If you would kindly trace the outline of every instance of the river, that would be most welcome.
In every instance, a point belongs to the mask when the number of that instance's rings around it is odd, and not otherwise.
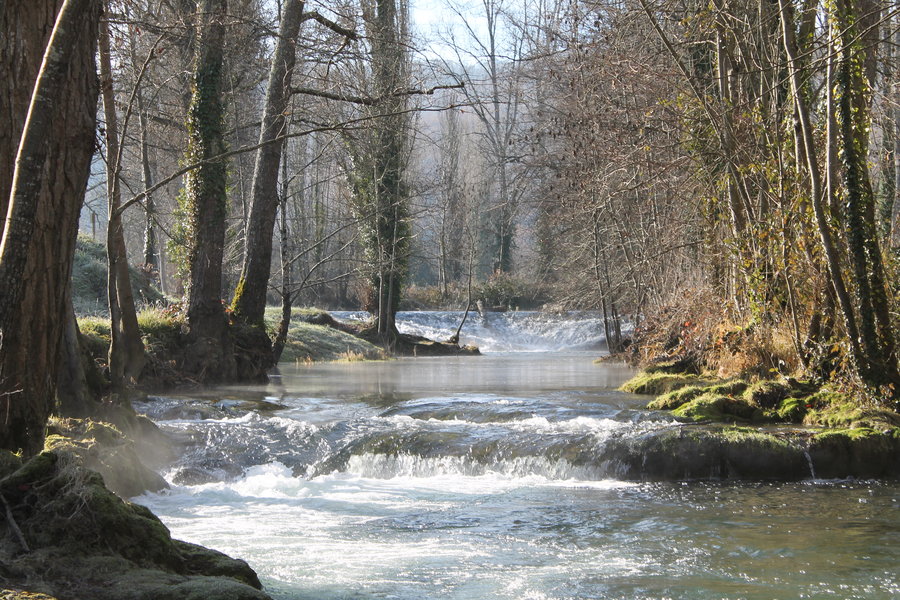
[[[249,561],[274,599],[413,599],[760,598],[900,598],[900,486],[897,482],[808,480],[796,483],[718,482],[635,483],[618,480],[602,449],[607,440],[678,425],[668,415],[641,410],[647,399],[615,390],[632,372],[621,365],[592,363],[603,343],[598,320],[591,315],[508,314],[473,318],[462,337],[487,349],[485,356],[283,366],[269,385],[209,389],[191,396],[155,396],[139,407],[181,442],[184,453],[166,473],[173,489],[137,498],[169,525],[174,537],[212,547]],[[400,316],[405,331],[449,337],[461,315],[449,313],[413,313]]]

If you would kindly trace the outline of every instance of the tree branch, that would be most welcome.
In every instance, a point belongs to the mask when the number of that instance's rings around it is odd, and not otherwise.
[[[301,17],[301,21],[304,22],[309,20],[313,20],[338,34],[343,36],[348,39],[356,41],[360,38],[355,31],[348,29],[325,17],[316,11],[305,12]]]
[[[437,90],[460,89],[464,88],[463,82],[451,85],[440,85],[425,89],[411,89],[398,91],[386,96],[376,98],[339,94],[311,88],[292,88],[291,93],[311,96],[369,106],[374,106],[388,98],[402,97],[416,95],[433,95]]]

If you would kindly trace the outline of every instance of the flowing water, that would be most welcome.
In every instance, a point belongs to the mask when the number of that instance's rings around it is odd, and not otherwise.
[[[248,560],[275,599],[351,599],[814,598],[900,598],[900,485],[896,482],[810,480],[798,483],[710,482],[638,483],[617,480],[615,467],[603,453],[607,441],[679,425],[663,414],[640,410],[646,399],[614,391],[632,372],[620,365],[593,365],[594,352],[571,350],[602,346],[601,327],[593,314],[550,318],[531,313],[479,316],[463,330],[463,339],[497,350],[484,356],[285,366],[269,386],[210,389],[190,397],[157,397],[140,406],[183,444],[183,455],[167,473],[172,490],[139,498],[159,515],[177,538],[207,545]],[[447,338],[457,328],[460,313],[413,313],[401,316],[405,331]]]

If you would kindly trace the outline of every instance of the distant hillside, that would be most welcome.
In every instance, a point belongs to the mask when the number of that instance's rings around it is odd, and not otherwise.
[[[73,290],[73,301],[76,313],[80,315],[92,315],[108,313],[107,294],[107,266],[106,247],[102,244],[94,241],[87,236],[79,235],[77,242],[72,276]],[[135,299],[139,307],[163,305],[167,301],[147,275],[140,270],[130,265],[131,281]]]

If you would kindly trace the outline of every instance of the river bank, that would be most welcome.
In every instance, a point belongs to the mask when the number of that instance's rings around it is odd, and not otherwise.
[[[0,548],[4,600],[25,600],[43,594],[40,598],[116,600],[268,600],[255,573],[245,562],[197,545],[172,539],[169,530],[144,506],[127,502],[110,492],[99,474],[82,466],[75,455],[66,451],[45,452],[24,463],[4,450],[0,459],[0,494],[4,507],[4,542]]]
[[[870,390],[843,368],[835,346],[824,350],[812,347],[798,357],[795,341],[784,327],[753,322],[742,327],[724,319],[718,310],[704,310],[690,304],[659,311],[636,332],[629,348],[617,357],[642,370],[621,386],[624,391],[647,396],[646,410],[665,412],[686,425],[677,436],[643,439],[635,450],[643,470],[683,478],[725,477],[730,478],[793,480],[808,478],[895,478],[900,476],[900,416],[890,390]]]

